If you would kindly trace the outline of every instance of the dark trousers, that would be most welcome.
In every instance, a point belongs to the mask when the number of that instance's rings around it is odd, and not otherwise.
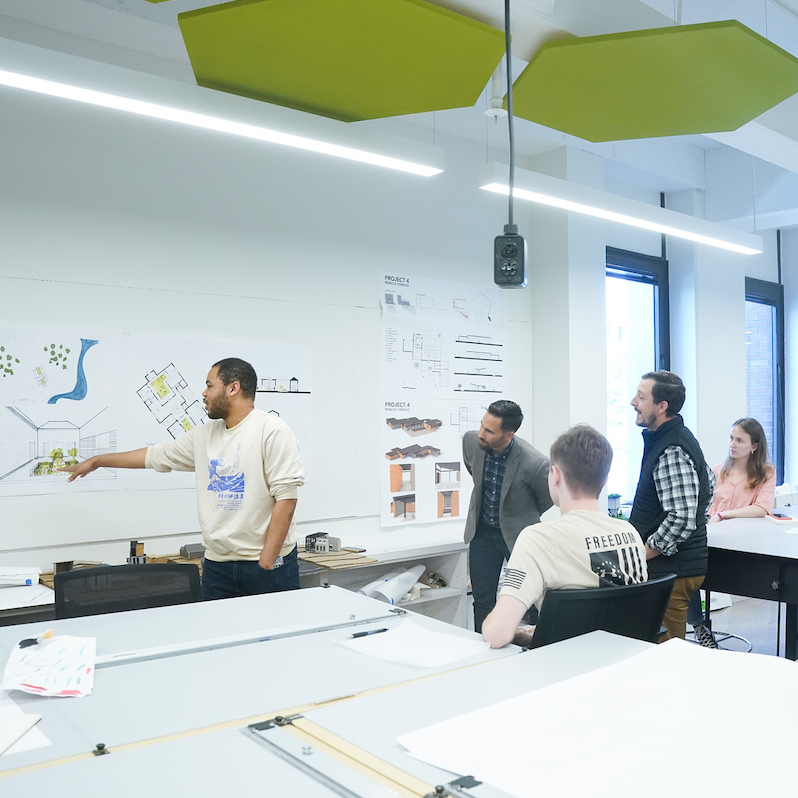
[[[474,619],[475,631],[480,632],[485,618],[495,606],[498,583],[504,561],[509,558],[510,554],[500,529],[496,527],[491,527],[478,522],[475,536],[470,543],[469,552],[469,566],[474,607]]]
[[[700,591],[695,591],[690,597],[688,604],[687,615],[687,622],[694,626],[705,623],[705,619],[701,609]],[[707,619],[709,614],[707,611]]]
[[[234,561],[220,562],[203,559],[202,587],[203,599],[210,600],[300,589],[297,552],[295,548],[284,559],[284,565],[274,570],[263,570],[257,561]]]

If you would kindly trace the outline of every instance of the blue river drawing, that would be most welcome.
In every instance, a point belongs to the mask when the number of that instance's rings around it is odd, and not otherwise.
[[[97,340],[85,339],[81,338],[81,350],[78,361],[77,368],[77,376],[75,388],[69,393],[55,395],[48,400],[47,404],[54,404],[60,399],[69,399],[77,401],[83,400],[86,396],[87,392],[87,382],[83,366],[84,357],[89,348],[99,343]]]

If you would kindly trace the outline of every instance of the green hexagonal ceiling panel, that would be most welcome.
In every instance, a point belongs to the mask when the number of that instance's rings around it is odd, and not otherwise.
[[[798,91],[798,60],[735,20],[631,32],[552,42],[541,48],[513,86],[514,114],[532,121],[594,142],[717,132],[734,130]]]
[[[422,0],[240,0],[180,14],[178,19],[197,82],[207,87],[346,121],[353,121],[474,105],[504,53],[503,32]]]

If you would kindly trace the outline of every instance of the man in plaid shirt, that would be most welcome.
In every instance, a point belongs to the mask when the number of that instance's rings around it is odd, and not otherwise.
[[[645,373],[630,404],[637,410],[636,424],[643,427],[644,449],[641,471],[630,520],[640,533],[645,544],[649,578],[656,578],[673,572],[678,576],[662,623],[667,631],[662,640],[685,637],[687,610],[690,595],[700,587],[706,575],[708,558],[706,530],[707,512],[713,498],[715,477],[706,463],[699,444],[679,414],[685,399],[685,389],[681,379],[669,370]]]

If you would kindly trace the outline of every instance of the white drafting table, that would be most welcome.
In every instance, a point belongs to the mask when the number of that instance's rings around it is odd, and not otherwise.
[[[0,758],[0,771],[90,752],[101,742],[109,748],[236,720],[244,726],[248,718],[320,702],[482,661],[509,656],[514,650],[491,651],[444,668],[425,668],[373,660],[336,644],[358,629],[394,627],[404,620],[389,605],[333,587],[65,620],[52,623],[55,633],[96,636],[98,657],[134,649],[145,650],[171,644],[192,645],[253,631],[269,634],[271,639],[230,647],[191,651],[168,657],[130,661],[96,669],[93,694],[81,699],[45,698],[14,691],[10,696],[23,711],[43,714],[38,727],[51,741],[53,746]],[[0,629],[0,659],[4,665],[11,647],[21,639],[43,632],[43,624],[30,624]],[[413,615],[414,620],[430,629],[468,637],[475,634],[427,617]]]
[[[5,795],[21,795],[32,792],[68,798],[83,796],[113,796],[117,798],[140,798],[144,796],[205,796],[266,795],[278,798],[297,796],[304,798],[341,798],[339,793],[298,771],[292,763],[281,759],[246,737],[237,727],[118,752],[104,756],[85,758],[32,772],[13,774],[0,779],[0,787]],[[351,779],[353,788],[363,787],[362,794],[378,798],[378,793],[367,792],[369,785],[364,777],[341,772],[340,779]]]
[[[798,660],[798,533],[798,525],[777,524],[762,518],[747,519],[731,519],[708,525],[707,530],[709,553],[708,573],[703,586],[706,591],[719,591],[737,595],[786,603],[785,648],[786,659]],[[788,515],[794,508],[785,508]]]
[[[419,779],[432,785],[445,784],[452,779],[452,774],[410,757],[396,740],[397,736],[448,718],[621,661],[650,648],[651,644],[598,631],[569,640],[525,652],[497,661],[483,663],[476,668],[451,672],[435,679],[397,686],[391,690],[357,697],[352,701],[311,710],[302,714],[310,721]],[[477,798],[497,798],[505,793],[487,785],[467,789],[468,795]],[[530,778],[534,778],[534,752],[530,752],[530,761],[518,764],[520,768],[529,767]]]
[[[249,735],[243,727],[232,727],[120,751],[0,779],[3,789],[57,789],[64,795],[64,785],[72,785],[78,794],[90,785],[92,794],[112,789],[117,798],[139,796],[148,790],[157,795],[168,792],[186,795],[198,789],[205,795],[218,788],[228,794],[255,788],[275,796],[297,795],[303,798],[332,798],[333,794],[369,798],[397,798],[395,794],[315,748],[310,756],[303,753],[304,741],[283,728]],[[451,781],[452,774],[407,756],[394,738],[397,734],[622,660],[648,648],[650,644],[600,632],[521,654],[514,646],[504,650],[509,656],[388,689],[303,712],[304,717],[432,787]],[[507,794],[482,784],[463,793],[474,798],[504,798]],[[325,785],[324,779],[351,791],[347,792]],[[322,777],[321,782],[302,769],[309,768]],[[289,761],[275,755],[278,749]],[[261,742],[273,738],[268,748]]]

